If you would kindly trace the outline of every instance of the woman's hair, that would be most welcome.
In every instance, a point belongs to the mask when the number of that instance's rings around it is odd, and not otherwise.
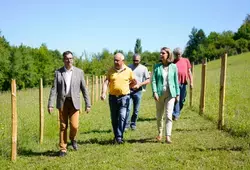
[[[168,54],[167,62],[168,61],[170,63],[172,63],[174,60],[173,54],[172,53],[170,49],[171,48],[163,47],[160,49],[163,50],[167,52]]]

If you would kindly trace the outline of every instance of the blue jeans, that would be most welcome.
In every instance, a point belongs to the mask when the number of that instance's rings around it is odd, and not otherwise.
[[[187,84],[180,84],[179,86],[180,92],[179,101],[175,103],[174,109],[173,111],[173,115],[175,118],[179,118],[180,114],[180,112],[182,109],[185,101],[186,95],[186,88]]]
[[[129,99],[130,99],[129,95],[121,96],[119,96],[109,95],[109,103],[111,114],[111,119],[113,130],[114,135],[116,140],[120,140],[123,139],[123,135],[126,123],[126,118],[127,110],[129,106]]]
[[[142,95],[142,91],[141,89],[137,91],[131,91],[130,96],[130,102],[127,112],[126,125],[127,129],[129,126],[130,112],[132,105],[133,102],[133,113],[131,117],[131,119],[130,126],[133,127],[131,126],[136,126],[136,123],[138,116],[140,105]]]

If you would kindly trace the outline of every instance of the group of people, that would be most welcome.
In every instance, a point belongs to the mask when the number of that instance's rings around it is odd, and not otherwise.
[[[141,58],[139,54],[134,54],[133,59],[133,64],[126,66],[124,62],[124,56],[121,52],[114,55],[114,67],[110,68],[107,73],[106,78],[103,84],[101,96],[101,101],[106,99],[107,90],[109,89],[109,93],[108,97],[111,116],[111,120],[114,136],[114,142],[118,144],[124,143],[123,136],[126,129],[131,128],[132,130],[136,130],[139,111],[142,95],[143,87],[151,82],[153,95],[156,105],[156,114],[158,134],[156,140],[161,141],[163,134],[163,123],[164,111],[166,115],[166,142],[171,144],[172,121],[178,119],[186,97],[186,87],[189,79],[191,88],[193,87],[193,83],[190,63],[188,59],[182,57],[182,53],[180,48],[174,49],[173,54],[169,48],[163,47],[160,52],[160,63],[154,66],[152,75],[150,76],[148,69],[144,65],[140,64]],[[85,101],[85,111],[90,112],[91,105],[87,89],[85,83],[83,70],[80,69],[73,66],[73,53],[67,50],[63,55],[64,66],[55,71],[54,83],[51,89],[48,104],[48,111],[50,114],[53,110],[55,98],[56,100],[56,107],[59,111],[60,126],[59,145],[60,149],[59,156],[62,157],[66,155],[67,151],[67,134],[68,120],[70,127],[69,139],[74,150],[78,149],[76,138],[79,122],[80,96],[81,91]],[[130,117],[130,112],[133,105],[133,112]]]

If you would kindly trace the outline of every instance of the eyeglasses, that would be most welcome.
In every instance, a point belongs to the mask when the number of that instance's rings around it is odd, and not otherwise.
[[[161,52],[160,54],[167,54],[165,52]]]
[[[135,62],[139,62],[139,60],[132,60]]]
[[[68,61],[73,60],[73,58],[64,58],[64,60]]]

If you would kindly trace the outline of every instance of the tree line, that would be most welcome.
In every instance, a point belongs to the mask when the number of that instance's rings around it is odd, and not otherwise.
[[[223,31],[222,33],[212,32],[207,36],[205,34],[203,30],[202,29],[192,28],[191,34],[189,36],[189,40],[186,47],[184,52],[184,56],[185,56],[194,62],[199,63],[201,62],[202,58],[207,58],[208,60],[212,60],[220,58],[220,56],[226,52],[228,53],[228,56],[235,55],[250,51],[250,14],[247,14],[246,18],[245,19],[240,27],[237,32],[230,31]]]
[[[52,84],[55,70],[62,66],[62,60],[63,62],[62,54],[57,50],[50,50],[44,43],[38,48],[33,48],[22,44],[18,46],[12,46],[0,32],[0,91],[10,90],[10,85],[11,79],[16,79],[18,89],[21,89],[38,87],[40,78],[43,78],[44,87]],[[190,61],[198,63],[205,57],[209,60],[218,59],[223,53],[227,52],[229,56],[238,54],[250,51],[250,15],[248,14],[237,32],[227,31],[221,32],[223,33],[211,32],[207,37],[202,29],[192,28],[191,33],[184,52],[184,56],[190,59]],[[159,61],[159,51],[153,52],[142,50],[141,39],[137,38],[135,43],[134,50],[126,52],[120,49],[111,52],[107,49],[103,49],[101,52],[93,54],[90,57],[85,51],[81,56],[75,57],[75,66],[84,70],[85,74],[94,75],[104,75],[109,68],[113,65],[113,55],[118,52],[123,53],[126,59],[126,63],[132,63],[132,58],[134,53],[139,53],[142,59],[142,63],[149,67],[151,71],[152,66]]]

